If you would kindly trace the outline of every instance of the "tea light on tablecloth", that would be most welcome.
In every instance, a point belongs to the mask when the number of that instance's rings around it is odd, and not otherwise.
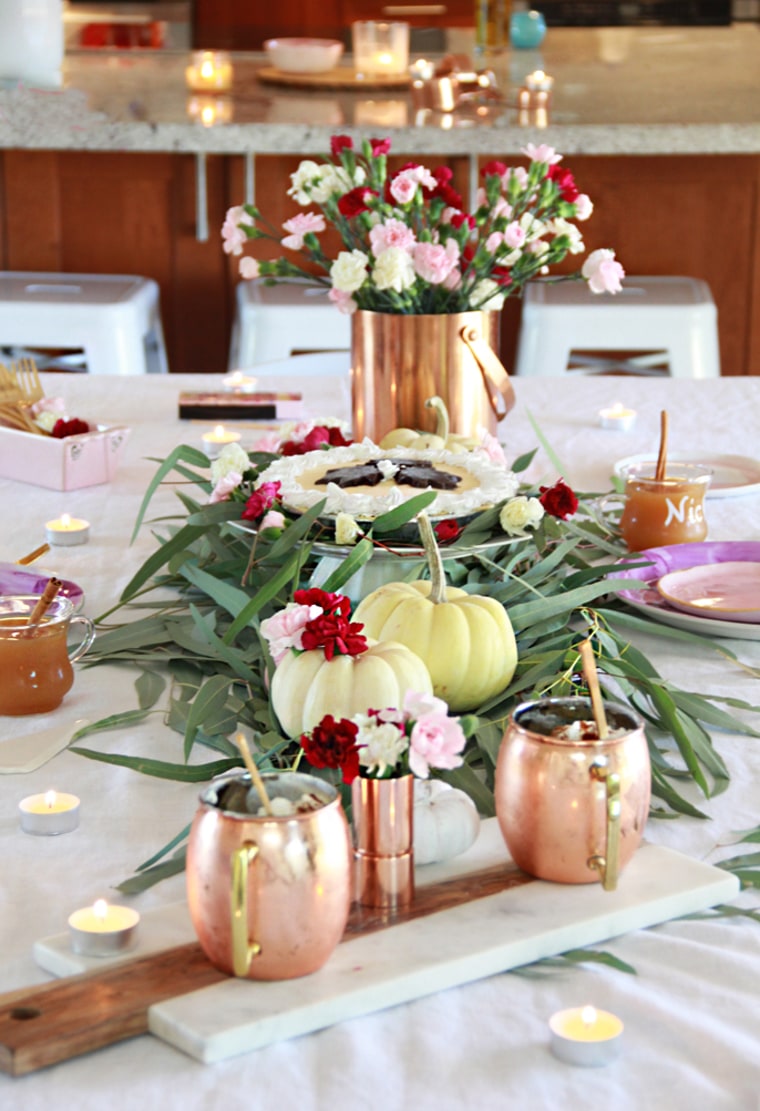
[[[241,370],[237,370],[223,377],[222,383],[225,389],[231,391],[239,393],[249,393],[255,391],[257,383],[257,378],[247,375]]]
[[[229,54],[224,51],[195,51],[192,56],[192,64],[185,69],[187,87],[197,91],[225,91],[230,89],[232,84],[232,67]]]
[[[214,459],[218,456],[224,446],[228,444],[238,442],[241,438],[241,433],[227,429],[222,425],[218,425],[211,431],[204,433],[202,437],[203,443],[203,448],[209,458]]]
[[[60,518],[46,522],[46,539],[49,544],[60,546],[70,546],[84,544],[89,540],[90,526],[89,522],[83,519],[71,517],[68,513],[63,513]]]
[[[19,804],[21,830],[31,834],[53,836],[72,831],[78,827],[80,800],[76,795],[49,790],[48,792],[27,796]]]
[[[637,418],[637,414],[635,410],[627,408],[620,402],[616,402],[610,407],[600,410],[599,415],[599,423],[602,428],[607,429],[623,431],[630,431],[634,426]]]
[[[584,1067],[598,1067],[610,1063],[620,1052],[624,1024],[615,1014],[588,1006],[568,1009],[553,1014],[549,1022],[551,1034],[551,1051],[559,1059],[567,1063]]]
[[[549,92],[553,89],[554,79],[542,70],[537,70],[525,76],[525,87],[532,92]]]
[[[68,920],[72,948],[75,953],[94,957],[114,955],[130,948],[136,940],[136,932],[140,917],[137,911],[129,907],[109,905],[105,900],[99,899],[90,907],[77,910],[70,915]]]

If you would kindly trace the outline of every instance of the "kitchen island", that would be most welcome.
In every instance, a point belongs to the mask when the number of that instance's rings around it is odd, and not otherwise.
[[[224,364],[234,299],[235,266],[222,256],[217,235],[226,207],[253,195],[275,226],[293,212],[284,195],[288,176],[301,156],[325,153],[331,134],[391,135],[394,155],[453,165],[459,190],[471,195],[481,157],[517,158],[527,141],[544,141],[560,150],[597,209],[586,230],[588,247],[613,245],[629,273],[688,274],[708,281],[718,304],[723,374],[760,374],[760,33],[755,25],[739,24],[724,28],[551,28],[540,51],[513,51],[494,65],[503,101],[471,104],[449,115],[415,110],[407,90],[290,89],[263,83],[256,74],[267,62],[261,55],[234,55],[232,93],[205,105],[185,85],[186,53],[139,51],[66,55],[61,90],[4,89],[0,93],[3,229],[0,236],[3,269],[141,273],[159,280],[171,367],[176,371],[220,370]],[[515,104],[526,73],[541,68],[555,79],[547,127],[533,116],[522,126]],[[510,305],[504,325],[514,335],[517,308]],[[453,48],[468,49],[465,32]]]

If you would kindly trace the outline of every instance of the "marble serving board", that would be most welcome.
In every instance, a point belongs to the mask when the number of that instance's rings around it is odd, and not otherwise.
[[[343,941],[320,972],[297,980],[265,983],[231,979],[152,1005],[147,1015],[150,1032],[200,1061],[211,1063],[484,977],[704,909],[734,897],[739,889],[738,879],[724,871],[664,848],[644,843],[629,864],[616,892],[605,892],[599,884],[567,886],[531,880],[437,913]],[[477,844],[459,859],[418,870],[418,888],[505,863],[505,851],[495,818],[484,822]],[[193,935],[183,911],[176,907],[146,914],[140,924],[141,944],[126,957],[133,958],[187,941]],[[35,959],[56,976],[102,968],[105,962],[72,955],[66,936],[36,943]]]

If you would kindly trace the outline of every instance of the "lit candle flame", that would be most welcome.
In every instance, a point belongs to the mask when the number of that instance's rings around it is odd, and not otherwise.
[[[220,425],[215,426],[214,431],[214,436],[218,438],[223,438],[225,434],[225,430],[224,426],[220,424]]]
[[[587,1005],[582,1008],[581,1015],[581,1019],[584,1025],[584,1027],[589,1028],[594,1025],[597,1017],[596,1009],[591,1005]]]
[[[214,62],[210,59],[206,59],[201,63],[200,72],[201,76],[206,79],[210,79],[215,76],[215,69]]]
[[[44,801],[46,806],[51,811],[55,805],[57,796],[55,790],[50,790],[45,793],[44,797]]]
[[[67,513],[63,513],[60,519],[60,523],[63,528],[69,528],[71,523],[71,516]]]
[[[108,911],[108,906],[106,900],[102,899],[95,900],[93,907],[93,913],[96,918],[102,920],[106,919]]]
[[[201,120],[204,126],[211,126],[215,122],[216,114],[215,109],[211,106],[204,106],[201,110]]]

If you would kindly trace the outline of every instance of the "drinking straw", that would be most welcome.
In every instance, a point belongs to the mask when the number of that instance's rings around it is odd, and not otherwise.
[[[51,577],[46,585],[43,593],[38,600],[27,621],[28,626],[37,626],[61,588],[63,584],[58,578]]]
[[[242,756],[252,781],[258,792],[260,798],[268,815],[272,815],[273,813],[269,797],[258,769],[254,761],[243,733],[239,732],[235,736],[234,740]]]
[[[655,474],[655,481],[662,482],[665,477],[667,457],[668,419],[668,414],[666,410],[661,410],[661,423],[660,442]]]
[[[599,739],[604,739],[608,734],[609,730],[606,715],[603,704],[594,655],[590,640],[586,639],[580,643],[579,647],[582,663],[582,667],[591,698],[593,712]]]

